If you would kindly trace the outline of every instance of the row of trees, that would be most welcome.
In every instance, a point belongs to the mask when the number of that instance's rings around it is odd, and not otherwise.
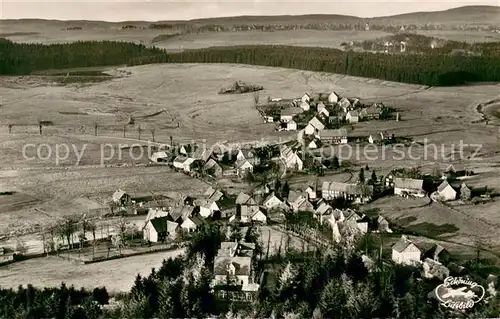
[[[454,85],[461,84],[471,81],[500,81],[500,56],[455,56],[442,54],[410,55],[394,55],[354,52],[346,52],[334,49],[324,48],[313,48],[282,46],[257,46],[248,46],[220,47],[186,51],[178,53],[173,53],[168,56],[168,63],[236,63],[308,70],[375,78],[392,81],[428,85]]]
[[[164,56],[163,61],[165,61],[166,54],[164,50],[157,48],[153,48],[138,44],[122,42],[104,41],[80,41],[62,44],[52,44],[48,45],[40,44],[14,43],[8,40],[0,38],[0,75],[26,75],[39,70],[59,69],[89,67],[116,65],[123,65],[131,63],[136,64],[142,64],[142,58]]]

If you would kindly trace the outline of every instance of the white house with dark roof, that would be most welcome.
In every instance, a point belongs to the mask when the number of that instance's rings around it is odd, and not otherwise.
[[[124,191],[120,189],[117,189],[112,196],[112,201],[117,204],[122,205],[128,205],[132,203],[132,199],[130,195],[129,195]]]
[[[425,197],[425,192],[423,189],[423,180],[418,179],[400,178],[394,178],[394,194],[404,197],[414,196],[415,197]]]
[[[254,167],[249,161],[245,159],[240,159],[242,160],[237,160],[235,164],[235,168],[237,172],[238,176],[243,177],[250,173],[253,173],[253,169]]]
[[[311,100],[311,96],[307,93],[303,93],[305,94],[301,97],[301,101],[303,102],[307,102],[308,104]]]
[[[177,236],[177,232],[179,228],[179,223],[169,221],[166,216],[162,217],[154,218],[147,221],[143,229],[143,239],[150,242],[162,242],[168,239],[172,239]]]
[[[412,242],[405,236],[403,235],[398,242],[395,243],[392,247],[392,259],[395,263],[402,264],[414,264],[420,262],[421,256],[421,250]]]
[[[343,111],[347,113],[352,107],[352,105],[348,98],[345,97],[339,100],[338,104],[342,109]]]
[[[182,229],[187,232],[191,232],[195,231],[200,228],[203,224],[203,220],[201,219],[197,216],[189,216],[185,218],[180,226],[181,228]]]
[[[451,201],[456,199],[457,193],[449,183],[445,180],[438,186],[437,191],[440,200],[445,201]]]
[[[257,204],[253,198],[249,195],[245,193],[241,192],[240,192],[237,197],[235,203],[238,205],[257,205]]]

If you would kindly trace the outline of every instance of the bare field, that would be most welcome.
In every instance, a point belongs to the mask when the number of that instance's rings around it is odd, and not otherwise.
[[[195,196],[203,192],[207,186],[205,183],[181,173],[174,172],[165,167],[96,167],[92,168],[78,167],[73,169],[27,170],[10,171],[15,173],[4,176],[0,175],[1,182],[16,189],[21,194],[13,196],[29,196],[37,201],[19,202],[15,205],[9,204],[12,200],[7,196],[0,196],[0,206],[11,208],[3,210],[0,214],[0,234],[13,233],[17,231],[26,231],[35,226],[52,222],[58,217],[84,213],[90,210],[102,207],[106,208],[112,194],[116,189],[120,188],[132,194],[163,194],[176,199],[188,195]]]
[[[491,224],[489,220],[483,220],[480,215],[476,215],[471,211],[468,210],[469,206],[450,208],[440,204],[434,203],[429,206],[429,199],[404,199],[400,197],[395,196],[380,199],[364,207],[364,209],[378,208],[383,216],[387,217],[390,221],[408,228],[416,226],[423,235],[428,234],[437,239],[467,245],[474,247],[477,240],[481,240],[486,248],[490,249],[500,254],[500,222],[497,218],[496,224]],[[478,211],[483,205],[479,205],[474,211]],[[450,224],[459,229],[457,230],[451,228]],[[498,202],[490,204],[498,206]],[[460,212],[463,208],[464,212]]]
[[[17,288],[20,284],[24,285],[31,284],[39,288],[48,287],[60,286],[63,281],[68,286],[74,285],[78,290],[81,287],[90,289],[105,286],[109,292],[125,292],[130,290],[137,275],[148,276],[151,272],[152,268],[159,269],[164,259],[173,258],[183,253],[183,249],[173,251],[149,254],[85,265],[79,265],[56,257],[38,258],[16,263],[2,267],[2,271],[0,275],[0,286],[3,288]]]
[[[447,30],[420,30],[416,32],[422,35],[448,40],[454,41],[474,43],[479,42],[495,42],[500,41],[500,34],[491,32],[483,31],[477,31]]]
[[[341,43],[346,42],[372,40],[389,35],[390,33],[379,31],[332,31],[310,30],[285,30],[272,32],[258,31],[224,32],[215,32],[184,35],[167,40],[153,43],[155,46],[169,50],[175,51],[187,49],[198,49],[217,46],[250,45],[284,45],[295,46],[318,47],[324,47],[342,49]]]

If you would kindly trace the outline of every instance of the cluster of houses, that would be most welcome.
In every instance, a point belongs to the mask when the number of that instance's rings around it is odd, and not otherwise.
[[[386,109],[383,103],[374,103],[368,106],[363,105],[358,98],[352,98],[342,97],[334,91],[328,94],[321,93],[313,95],[306,93],[300,98],[289,100],[279,99],[270,99],[270,103],[275,103],[284,108],[280,111],[279,120],[274,116],[266,115],[265,122],[272,122],[279,121],[278,130],[293,131],[298,130],[301,124],[305,125],[306,135],[318,135],[319,131],[346,123],[357,123],[361,121],[378,120]],[[300,114],[305,112],[314,113],[315,117],[315,121],[309,121],[309,123],[300,123]]]

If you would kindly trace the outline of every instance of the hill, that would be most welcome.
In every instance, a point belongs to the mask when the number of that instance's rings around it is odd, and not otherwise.
[[[140,28],[147,27],[152,23],[158,24],[187,25],[193,26],[210,25],[232,26],[241,25],[260,25],[307,24],[330,23],[356,23],[367,22],[375,24],[386,24],[390,23],[401,24],[412,24],[423,25],[427,24],[444,25],[454,24],[469,25],[495,25],[500,26],[499,18],[500,14],[500,6],[464,6],[443,11],[423,12],[418,12],[389,16],[367,18],[354,16],[330,14],[298,15],[264,16],[243,16],[221,17],[198,19],[183,21],[178,20],[176,21],[133,21],[111,22],[101,21],[79,20],[68,21],[35,19],[1,20],[0,25],[3,28],[7,26],[18,25],[31,26],[40,25],[57,28],[76,27],[99,29],[114,29],[119,28],[125,25],[133,25]]]

